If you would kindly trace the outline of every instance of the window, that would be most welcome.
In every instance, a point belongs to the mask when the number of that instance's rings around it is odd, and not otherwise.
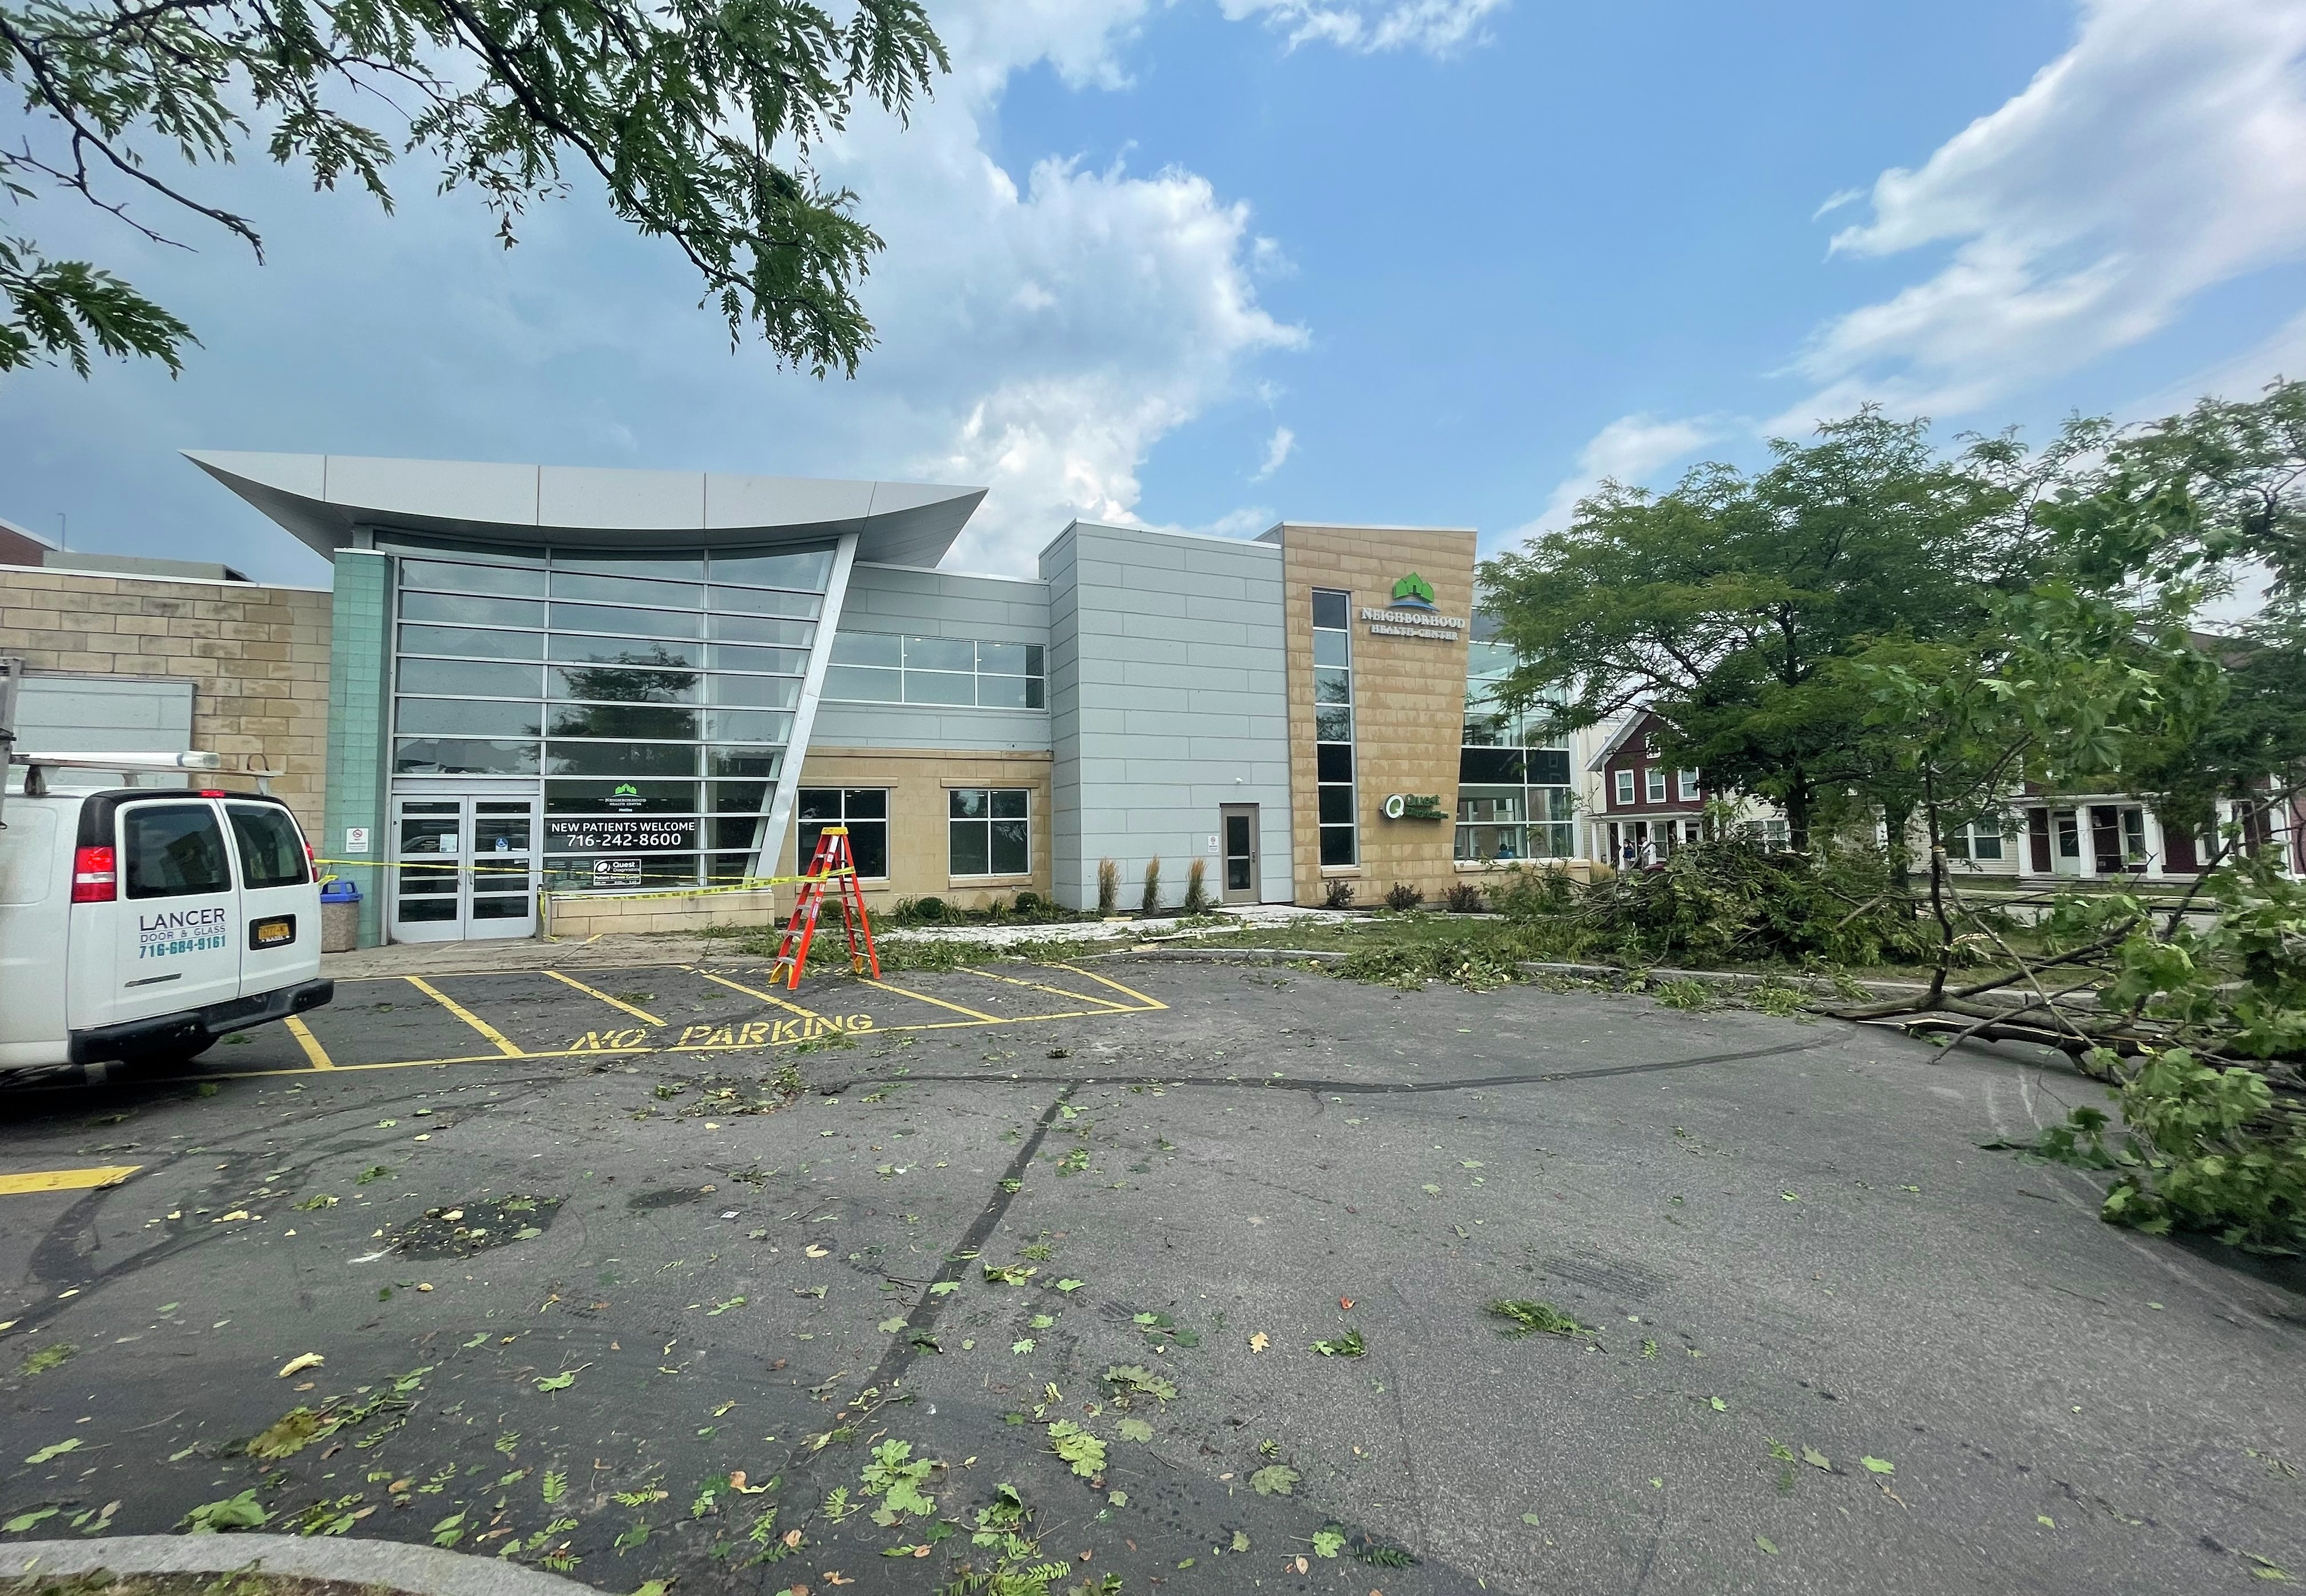
[[[842,631],[835,635],[824,690],[828,698],[850,701],[969,707],[1045,708],[1045,650],[1043,645]]]
[[[1459,773],[1460,798],[1454,858],[1464,862],[1575,857],[1576,844],[1568,747],[1549,726],[1556,704],[1550,700],[1509,713],[1497,700],[1498,685],[1517,662],[1512,646],[1483,634],[1495,624],[1486,617],[1475,617],[1474,637],[1468,643],[1467,679]]]
[[[2148,856],[2143,809],[2126,807],[2121,813],[2125,865],[2139,866],[2146,864]]]
[[[1029,875],[1029,789],[964,789],[949,790],[949,875],[953,877]]]
[[[1316,589],[1311,592],[1315,740],[1320,862],[1325,867],[1352,866],[1358,861],[1349,593]]]
[[[1631,770],[1620,769],[1614,772],[1614,796],[1616,807],[1630,807],[1635,804],[1636,791],[1636,775]]]
[[[1695,801],[1700,797],[1700,772],[1690,769],[1682,769],[1678,772],[1678,798],[1685,801]]]
[[[228,805],[227,811],[238,847],[244,887],[264,888],[303,884],[309,877],[303,842],[287,812],[271,806]]]
[[[1662,767],[1650,767],[1645,773],[1645,791],[1647,802],[1651,804],[1663,803],[1666,798],[1666,776]]]
[[[1969,823],[1950,832],[1944,840],[1949,858],[1979,862],[2000,861],[2004,858],[2004,841],[1998,823],[1991,819]]]
[[[1569,858],[1575,855],[1574,797],[1567,787],[1486,786],[1460,784],[1454,858],[1464,862],[1507,862],[1533,858]]]
[[[576,822],[645,815],[688,823],[653,832],[660,841],[642,860],[646,883],[673,885],[739,879],[752,874],[763,786],[778,776],[834,559],[830,547],[722,551],[689,549],[628,555],[584,549],[495,550],[397,533],[380,535],[379,547],[397,556],[393,774],[539,777],[547,814],[572,824],[547,828],[547,884],[590,883],[596,854],[559,846],[585,831]]]
[[[138,805],[123,811],[124,892],[128,899],[148,899],[229,892],[232,884],[222,832],[212,807],[206,804]]]
[[[839,823],[848,828],[851,857],[860,879],[884,880],[888,877],[888,789],[802,789],[799,795],[799,868],[806,870],[825,825]]]

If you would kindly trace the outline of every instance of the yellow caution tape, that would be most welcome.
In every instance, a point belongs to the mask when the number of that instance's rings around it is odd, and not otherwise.
[[[756,891],[773,886],[818,881],[830,882],[857,874],[853,867],[843,866],[819,875],[752,877],[711,886],[617,894],[621,900],[722,894]],[[539,867],[534,864],[500,865],[490,863],[462,864],[452,861],[315,858],[317,866],[361,867],[407,871],[468,870],[474,874],[527,874]],[[557,897],[585,897],[600,895],[602,889],[547,889],[549,894]]]

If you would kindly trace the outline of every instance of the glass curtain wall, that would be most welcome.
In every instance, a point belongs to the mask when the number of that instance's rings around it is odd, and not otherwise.
[[[1460,861],[1499,862],[1576,857],[1575,805],[1567,741],[1542,732],[1542,711],[1507,713],[1496,700],[1496,684],[1514,665],[1510,645],[1477,636],[1470,644],[1454,858]]]
[[[378,548],[398,555],[392,768],[396,777],[538,777],[543,798],[546,883],[557,886],[670,886],[743,879],[749,873],[764,812],[782,764],[834,557],[831,547],[602,553],[580,549],[513,551],[380,535]]]
[[[1354,747],[1349,593],[1315,589],[1311,593],[1320,862],[1322,866],[1349,866],[1357,863],[1357,832],[1354,779]]]

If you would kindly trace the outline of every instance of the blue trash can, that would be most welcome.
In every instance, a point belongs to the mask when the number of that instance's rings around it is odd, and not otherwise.
[[[321,952],[338,952],[354,951],[358,945],[362,895],[357,883],[339,876],[321,883]]]

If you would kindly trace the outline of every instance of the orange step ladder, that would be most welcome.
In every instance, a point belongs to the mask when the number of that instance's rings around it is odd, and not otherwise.
[[[845,826],[827,825],[820,832],[810,864],[805,873],[793,911],[769,972],[773,983],[781,969],[788,971],[788,990],[797,990],[820,917],[828,883],[835,882],[853,972],[879,978],[878,960]]]

